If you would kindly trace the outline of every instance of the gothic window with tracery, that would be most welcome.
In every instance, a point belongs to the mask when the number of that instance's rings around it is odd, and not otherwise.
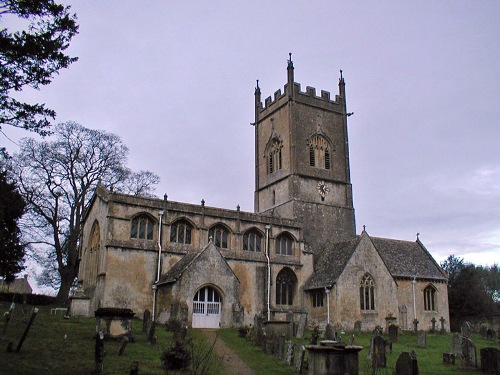
[[[361,281],[360,288],[360,302],[361,310],[367,311],[371,311],[375,310],[375,285],[373,280],[371,276],[367,273],[363,277]]]
[[[327,140],[323,137],[319,135],[315,135],[311,140],[309,146],[310,166],[320,168],[326,169],[330,169],[331,163],[331,149]]]
[[[424,309],[427,311],[436,311],[436,289],[431,285],[430,285],[424,289]]]
[[[179,220],[171,225],[170,232],[170,242],[174,243],[187,244],[191,244],[192,225],[185,220]]]
[[[289,256],[293,255],[293,244],[294,240],[293,239],[289,234],[285,233],[283,233],[276,238],[275,243],[275,253],[278,255],[285,255]]]
[[[275,139],[272,143],[268,150],[268,173],[271,174],[277,171],[278,170],[282,169],[282,144],[279,140]]]
[[[228,232],[227,228],[222,225],[217,225],[209,229],[209,240],[211,237],[215,245],[216,246],[220,248],[228,248],[229,230]]]
[[[243,250],[247,251],[256,252],[261,252],[263,235],[256,229],[252,229],[244,233],[243,238]]]
[[[297,278],[294,272],[290,268],[286,267],[279,272],[276,278],[276,305],[293,305],[294,296],[297,283]]]
[[[153,239],[154,225],[154,220],[147,215],[143,214],[133,218],[131,224],[131,238],[136,239],[144,239],[151,240]]]

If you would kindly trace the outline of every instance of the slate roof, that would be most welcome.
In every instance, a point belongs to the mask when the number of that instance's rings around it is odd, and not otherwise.
[[[183,258],[173,265],[171,269],[166,273],[161,276],[157,284],[158,285],[171,283],[176,281],[182,274],[194,261],[204,250],[197,252],[190,252],[183,257]]]
[[[318,258],[315,264],[315,271],[307,281],[304,286],[304,290],[331,287],[337,280],[340,276],[359,243],[361,236],[356,236],[355,238],[349,241],[334,244],[333,247],[325,249]]]
[[[374,245],[393,277],[413,278],[414,277],[426,279],[447,280],[447,275],[439,266],[435,261],[430,254],[419,240],[415,241],[416,242],[373,237],[370,237]]]

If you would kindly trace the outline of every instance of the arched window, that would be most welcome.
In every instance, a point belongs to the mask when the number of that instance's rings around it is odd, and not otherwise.
[[[309,142],[309,146],[310,166],[320,168],[326,169],[330,169],[331,162],[330,147],[328,141],[323,137],[319,135],[315,135]]]
[[[273,173],[278,170],[282,169],[282,150],[283,144],[278,139],[274,139],[276,140],[273,140],[269,148],[268,149],[268,172],[269,174]]]
[[[424,310],[429,311],[436,311],[436,290],[431,284],[424,289]]]
[[[190,223],[185,220],[178,220],[171,225],[170,230],[170,242],[174,243],[187,244],[191,244],[191,240],[192,226]]]
[[[144,239],[151,240],[153,239],[154,225],[154,220],[147,215],[143,214],[135,217],[132,219],[131,228],[131,238],[138,239]]]
[[[278,236],[275,241],[275,253],[278,255],[285,255],[289,256],[293,255],[293,244],[294,240],[293,239],[289,234],[285,233]]]
[[[220,248],[228,248],[229,231],[222,225],[217,225],[209,229],[209,239],[212,238],[215,245],[216,246]]]
[[[289,268],[283,268],[278,274],[276,280],[276,305],[293,305],[295,290],[297,283],[297,279],[294,272]]]
[[[375,310],[375,286],[374,282],[372,278],[369,274],[365,274],[361,280],[360,289],[360,302],[361,310],[370,311]]]
[[[101,238],[100,231],[100,227],[97,219],[93,224],[89,240],[88,247],[86,254],[85,266],[84,279],[85,286],[93,286],[96,284],[100,260]]]
[[[262,241],[263,237],[261,233],[257,230],[256,229],[252,229],[244,233],[243,238],[243,250],[248,251],[257,252],[261,252],[262,248]]]

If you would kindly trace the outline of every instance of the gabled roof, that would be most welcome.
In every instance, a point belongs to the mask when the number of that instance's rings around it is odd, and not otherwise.
[[[414,278],[443,280],[447,280],[447,275],[438,265],[427,250],[419,240],[414,242],[384,238],[370,237],[377,251],[380,255],[393,277]]]
[[[17,278],[12,281],[11,283],[6,283],[5,280],[0,280],[0,291],[11,292],[9,293],[27,294],[31,294],[32,292],[32,288],[28,281],[26,276],[22,278]]]
[[[331,248],[328,248],[323,251],[318,258],[315,264],[315,271],[307,281],[304,286],[304,290],[323,288],[331,288],[340,276],[359,243],[361,236],[357,236],[349,241],[334,244]]]

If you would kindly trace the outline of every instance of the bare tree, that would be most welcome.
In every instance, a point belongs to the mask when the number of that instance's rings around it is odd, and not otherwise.
[[[48,255],[44,258],[51,259],[59,275],[60,283],[57,299],[61,302],[66,300],[73,282],[77,276],[79,267],[78,252],[79,239],[82,227],[82,217],[99,182],[108,187],[118,186],[134,175],[126,166],[128,149],[122,142],[119,136],[104,131],[88,129],[74,122],[67,122],[56,126],[54,141],[36,141],[30,138],[22,140],[20,150],[14,157],[14,172],[16,173],[20,192],[28,204],[28,211],[25,222],[28,229],[23,232],[32,244],[45,245]],[[158,183],[159,177],[148,171],[149,180],[144,181],[135,194],[152,196],[152,184]],[[46,276],[50,273],[49,265],[45,264]]]

